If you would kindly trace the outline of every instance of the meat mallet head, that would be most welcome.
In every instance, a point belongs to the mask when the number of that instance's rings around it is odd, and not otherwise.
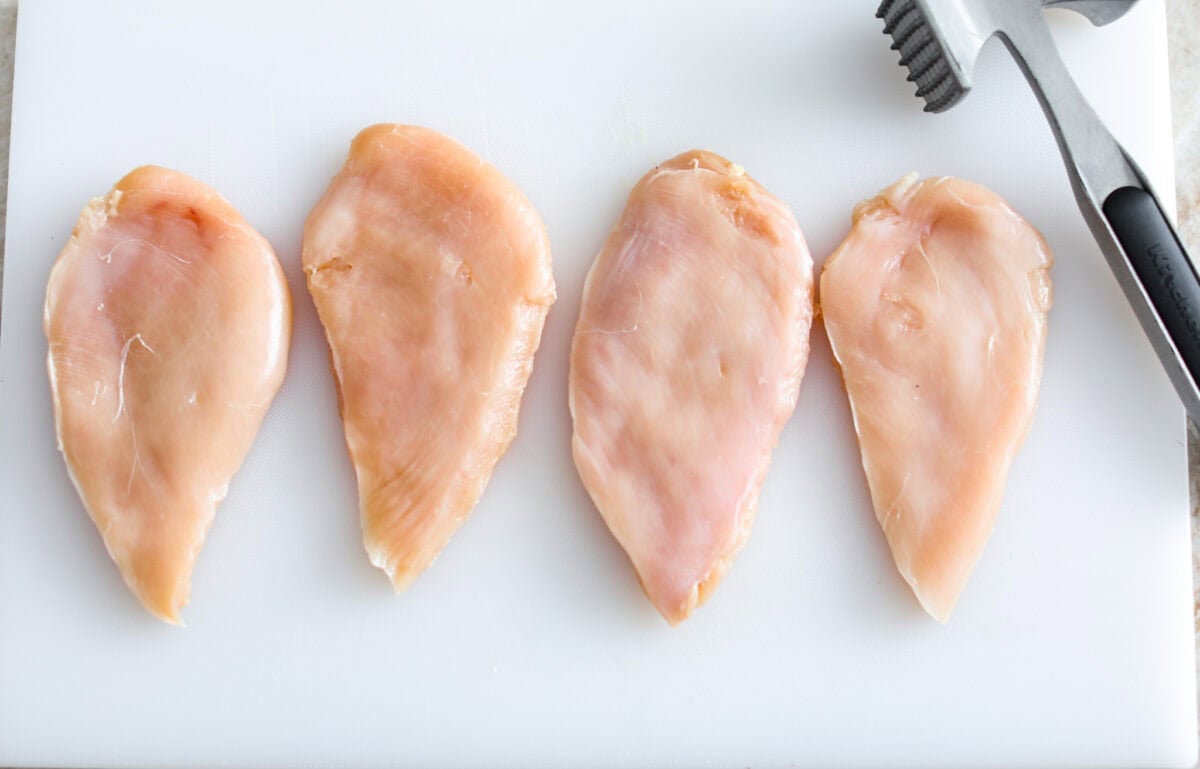
[[[916,95],[925,99],[925,111],[942,112],[953,106],[970,90],[974,65],[983,46],[992,36],[1031,22],[1041,23],[1042,9],[1050,7],[1060,7],[1080,13],[1098,26],[1112,22],[1126,13],[1138,0],[882,0],[875,16],[884,20],[884,32],[893,38],[892,49],[900,52],[900,64],[909,70],[908,80],[917,86]]]

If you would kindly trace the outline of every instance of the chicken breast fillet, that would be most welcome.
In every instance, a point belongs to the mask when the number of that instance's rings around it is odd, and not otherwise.
[[[588,275],[571,355],[569,391],[574,425],[573,454],[583,482],[613,534],[630,557],[647,597],[671,624],[681,622],[710,594],[749,535],[761,486],[781,428],[792,413],[807,358],[813,287],[812,262],[800,230],[788,208],[732,163],[710,152],[691,150],[651,170],[633,189],[624,211]]]
[[[948,177],[919,181],[914,173],[854,209],[852,230],[823,267],[820,290],[821,310],[831,345],[845,381],[875,511],[900,571],[925,609],[942,623],[947,620],[992,530],[1011,463],[1030,425],[1039,387],[1052,289],[1049,274],[1052,256],[1044,238],[997,195],[977,185]]]
[[[513,183],[467,148],[427,128],[378,124],[362,131],[353,141],[347,161],[309,217],[304,232],[303,261],[309,287],[327,335],[349,453],[357,474],[364,540],[371,562],[386,572],[399,592],[433,561],[478,501],[495,465],[515,436],[520,398],[529,376],[546,315],[555,298],[548,238],[535,209]]]
[[[48,365],[58,441],[79,494],[126,582],[149,611],[174,624],[188,599],[191,572],[219,504],[250,447],[284,376],[291,329],[291,304],[282,270],[269,244],[212,188],[182,173],[146,165],[128,174],[105,196],[89,202],[49,276],[43,328],[49,341]]]

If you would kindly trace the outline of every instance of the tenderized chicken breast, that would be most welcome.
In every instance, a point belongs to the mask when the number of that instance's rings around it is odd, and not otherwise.
[[[50,274],[43,322],[49,343],[48,365],[58,440],[73,482],[127,583],[148,610],[165,621],[179,624],[179,611],[188,600],[192,568],[229,483],[247,453],[284,376],[291,329],[291,304],[284,277],[271,246],[212,188],[182,173],[145,165],[128,174],[106,195],[89,202]]]
[[[478,501],[495,465],[515,436],[519,405],[548,310],[555,299],[548,240],[538,214],[513,183],[467,148],[427,128],[378,124],[362,131],[353,141],[347,161],[309,217],[304,232],[303,261],[309,287],[328,338],[348,449],[357,474],[364,541],[371,562],[386,572],[399,592],[433,561]]]
[[[824,265],[819,298],[825,326],[848,392],[873,504],[898,568],[926,610],[940,622],[946,622],[992,530],[1011,463],[1030,425],[1039,386],[1051,294],[1051,253],[1043,237],[998,196],[978,185],[947,177],[919,181],[914,173],[854,209],[852,231]]]
[[[573,453],[582,481],[612,532],[631,559],[646,595],[671,624],[679,623],[709,596],[750,534],[760,488],[781,428],[793,411],[807,358],[813,289],[812,260],[789,208],[745,174],[742,168],[708,151],[690,151],[665,162],[644,176],[631,193],[625,209],[588,275],[572,349],[569,388],[574,427]]]

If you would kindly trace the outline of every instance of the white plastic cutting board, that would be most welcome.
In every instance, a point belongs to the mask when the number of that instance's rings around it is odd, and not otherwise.
[[[1191,766],[1197,750],[1183,411],[1078,214],[1048,128],[1013,64],[994,41],[980,61],[974,93],[947,115],[923,115],[868,2],[607,0],[603,2],[208,0],[188,3],[31,0],[20,7],[0,375],[0,764],[38,766],[293,767]],[[997,528],[951,622],[943,628],[924,615],[895,571],[870,507],[845,398],[819,323],[796,414],[781,437],[751,540],[710,602],[682,627],[670,628],[654,612],[578,481],[570,458],[565,361],[585,273],[635,180],[656,162],[695,145],[727,154],[793,207],[819,264],[845,234],[852,204],[910,170],[967,177],[997,190],[1044,232],[1059,259],[1043,390],[1033,429],[1013,469]],[[397,597],[361,550],[353,479],[342,441],[324,342],[298,266],[301,226],[360,127],[383,120],[427,124],[464,141],[518,182],[541,211],[551,235],[559,293],[521,412],[519,435],[470,521],[410,591]],[[201,553],[184,630],[151,619],[127,592],[73,491],[54,444],[40,312],[47,273],[83,205],[137,163],[171,165],[215,184],[276,247],[295,295],[295,331],[288,377]],[[1169,200],[1172,187],[1163,3],[1144,0],[1124,21],[1098,31],[1076,16],[1053,15],[1055,29],[1080,84]]]

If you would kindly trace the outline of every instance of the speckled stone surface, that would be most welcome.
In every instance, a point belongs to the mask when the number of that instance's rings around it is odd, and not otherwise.
[[[1169,49],[1177,191],[1178,227],[1185,244],[1193,255],[1200,254],[1200,0],[1167,0],[1169,35]],[[0,254],[3,250],[4,228],[7,197],[7,177],[12,88],[14,42],[17,19],[17,0],[0,0]],[[1192,521],[1194,585],[1200,584],[1200,540],[1200,433],[1189,423],[1189,460],[1192,497]],[[1195,617],[1197,633],[1197,648],[1200,652],[1200,589],[1195,589],[1196,601]],[[0,256],[0,281],[3,274],[3,260]]]
[[[1168,0],[1168,41],[1171,82],[1178,230],[1191,255],[1200,254],[1200,0]],[[1189,422],[1188,431],[1189,468],[1192,514],[1194,613],[1198,653],[1200,651],[1200,434],[1195,425]]]

